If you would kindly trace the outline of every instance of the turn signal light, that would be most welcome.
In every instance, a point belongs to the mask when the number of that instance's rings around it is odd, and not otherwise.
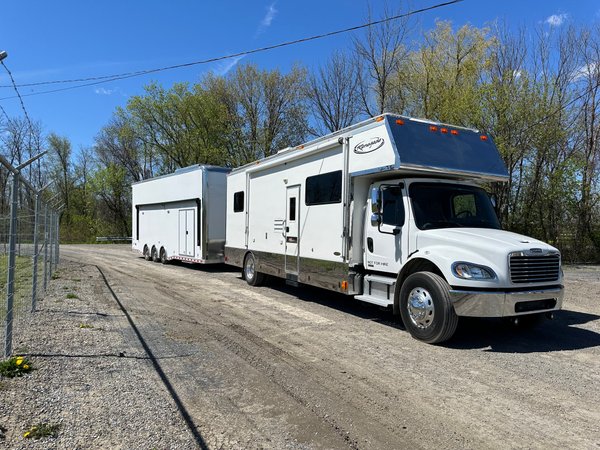
[[[343,291],[347,291],[348,287],[348,282],[346,281],[342,281],[341,284],[341,288]]]

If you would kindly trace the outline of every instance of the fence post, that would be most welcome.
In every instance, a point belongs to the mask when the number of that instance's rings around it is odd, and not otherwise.
[[[7,276],[7,309],[6,322],[5,341],[4,356],[7,358],[11,356],[12,352],[13,307],[14,303],[14,284],[16,264],[16,243],[17,221],[17,205],[18,197],[19,177],[18,172],[13,172],[12,176],[10,228],[9,235],[8,275]]]
[[[48,279],[49,275],[48,276],[49,271],[48,262],[48,254],[49,230],[48,226],[49,218],[49,209],[47,203],[44,210],[44,292],[47,288]]]
[[[54,212],[50,209],[49,218],[49,271],[48,275],[50,279],[53,272],[53,259],[54,243],[53,238],[54,240]]]
[[[38,192],[35,197],[34,218],[34,225],[33,260],[32,288],[32,299],[31,312],[35,312],[36,308],[36,304],[38,269],[38,244],[39,222],[40,197],[40,193]]]
[[[57,211],[56,215],[55,234],[56,237],[55,242],[55,254],[54,252],[55,260],[55,266],[57,267],[59,263],[59,251],[60,229],[60,211]]]

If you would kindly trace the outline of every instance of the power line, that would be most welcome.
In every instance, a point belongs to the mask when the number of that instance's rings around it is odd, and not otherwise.
[[[21,106],[28,124],[31,135],[32,137],[34,134],[33,126],[28,113],[26,109],[21,95],[16,84],[11,72],[5,64],[4,61],[0,61],[0,62],[8,74],[12,83],[12,85],[20,101]],[[5,115],[7,113],[2,109]]]
[[[55,84],[86,83],[75,86],[25,94],[22,96],[32,96],[58,92],[120,80],[154,73],[205,64],[249,55],[329,37],[354,31],[376,25],[422,13],[454,4],[462,2],[464,0],[453,0],[382,19],[351,27],[320,34],[246,51],[192,62],[144,70],[111,75],[65,80],[58,80],[24,84],[18,85],[20,87],[26,87]],[[5,100],[17,97],[8,97],[0,98],[0,100]],[[0,86],[1,89],[10,86]]]

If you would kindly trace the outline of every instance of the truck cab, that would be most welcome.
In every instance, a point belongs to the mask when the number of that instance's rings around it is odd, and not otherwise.
[[[362,294],[357,295],[359,299],[384,306],[393,306],[395,312],[400,314],[406,327],[416,338],[429,342],[442,342],[454,333],[458,316],[532,318],[561,308],[563,298],[562,275],[559,250],[545,243],[526,236],[502,230],[489,195],[483,188],[471,181],[436,178],[408,178],[378,181],[371,184],[364,217],[364,276],[357,276],[362,283]]]

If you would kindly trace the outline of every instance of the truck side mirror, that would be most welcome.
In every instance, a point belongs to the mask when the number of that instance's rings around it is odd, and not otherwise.
[[[379,215],[381,211],[381,192],[379,188],[375,187],[374,186],[371,190],[371,205],[372,213]]]
[[[379,227],[382,221],[381,214],[377,213],[373,213],[371,216],[371,225],[375,227]]]
[[[492,205],[494,209],[497,209],[498,203],[498,199],[496,194],[494,193],[489,193],[489,198]]]

